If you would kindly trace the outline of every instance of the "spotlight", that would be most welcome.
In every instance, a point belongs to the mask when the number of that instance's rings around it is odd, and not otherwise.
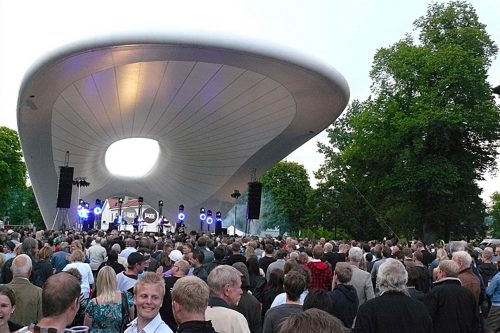
[[[218,211],[216,213],[216,221],[220,222],[221,220],[222,222],[222,218],[221,213],[222,212]]]
[[[180,204],[182,205],[179,205],[179,209],[178,218],[179,221],[184,221],[185,217],[184,209],[184,205]]]
[[[100,206],[96,206],[93,211],[94,213],[94,215],[100,215],[102,212],[102,208]]]
[[[205,210],[206,209],[202,208],[200,210],[200,219],[201,221],[205,221],[207,217],[206,212],[205,214]]]
[[[120,197],[118,200],[118,201],[121,205],[124,201],[123,197]]]
[[[163,207],[163,200],[159,200],[158,202],[158,206],[161,207]]]
[[[207,210],[207,212],[206,223],[210,225],[213,223],[212,212],[211,210]]]

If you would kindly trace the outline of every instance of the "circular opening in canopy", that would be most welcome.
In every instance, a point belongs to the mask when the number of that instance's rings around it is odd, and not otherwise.
[[[158,160],[160,149],[159,144],[156,140],[144,138],[129,138],[114,142],[108,148],[105,155],[105,164],[109,172],[117,176],[136,178],[141,177],[145,175],[152,170]]]

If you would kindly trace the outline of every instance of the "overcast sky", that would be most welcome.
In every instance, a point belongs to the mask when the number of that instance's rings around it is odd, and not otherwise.
[[[144,32],[190,35],[234,36],[255,41],[271,42],[317,58],[338,70],[346,79],[350,87],[351,99],[365,99],[370,93],[370,81],[368,75],[377,48],[389,46],[411,31],[413,21],[426,12],[428,1],[401,0],[325,1],[282,0],[178,1],[162,0],[158,1],[104,0],[71,1],[53,0],[46,1],[32,0],[0,0],[0,125],[17,130],[16,109],[18,92],[23,78],[30,66],[54,51],[79,41],[107,35]],[[500,1],[472,1],[482,23],[487,24],[487,30],[495,42],[500,42]],[[327,139],[324,131],[286,158],[304,165],[312,175],[323,161],[323,156],[316,152],[316,141]],[[500,177],[488,177],[488,181],[481,183],[485,190],[483,198],[487,198],[495,191],[500,191]],[[494,86],[500,85],[500,60],[496,58],[490,71],[489,82]]]

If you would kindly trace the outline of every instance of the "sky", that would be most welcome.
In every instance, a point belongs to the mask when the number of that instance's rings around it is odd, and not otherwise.
[[[0,125],[17,130],[16,110],[18,93],[24,76],[30,67],[56,50],[81,41],[117,34],[150,32],[192,36],[199,34],[236,37],[252,41],[272,43],[311,56],[336,69],[346,78],[350,88],[351,99],[365,100],[370,94],[369,72],[376,49],[390,46],[412,31],[414,20],[425,14],[429,1],[419,0],[352,0],[348,1],[328,0],[227,0],[222,1],[164,0],[89,0],[83,1],[51,0],[47,1],[31,0],[0,0]],[[303,164],[310,174],[313,187],[315,182],[312,172],[318,169],[324,158],[316,149],[317,141],[327,142],[326,132],[322,132],[290,155],[285,159]],[[500,43],[500,1],[486,0],[471,1],[487,31],[496,43]],[[486,174],[486,181],[480,183],[484,190],[482,197],[487,201],[494,191],[500,191],[500,177]],[[489,81],[492,86],[500,85],[500,59],[495,59],[489,73]]]

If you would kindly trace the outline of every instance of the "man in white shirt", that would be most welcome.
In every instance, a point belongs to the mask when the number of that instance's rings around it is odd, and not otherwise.
[[[145,272],[134,286],[134,301],[137,311],[137,318],[133,320],[125,331],[125,333],[138,333],[142,332],[151,333],[174,333],[163,321],[160,316],[159,311],[162,305],[165,292],[165,287],[163,278],[152,272]]]
[[[96,237],[94,241],[94,245],[90,246],[88,250],[89,262],[92,271],[95,277],[97,276],[96,272],[100,265],[105,261],[107,254],[106,250],[101,244],[102,238],[98,236],[99,237]]]

